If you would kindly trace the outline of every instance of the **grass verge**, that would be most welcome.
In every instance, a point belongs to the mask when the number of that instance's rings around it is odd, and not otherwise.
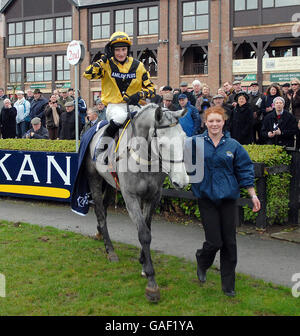
[[[208,282],[201,287],[196,278],[196,264],[179,258],[156,253],[152,253],[156,274],[156,278],[161,290],[161,300],[157,305],[147,302],[144,295],[146,280],[140,277],[141,267],[137,260],[139,253],[137,248],[127,245],[115,243],[116,251],[120,259],[120,263],[111,263],[107,260],[103,243],[81,235],[48,227],[44,228],[23,223],[14,223],[0,220],[0,272],[6,277],[6,297],[0,297],[0,316],[39,315],[90,315],[113,316],[188,316],[203,315],[207,316],[230,315],[238,316],[243,315],[251,316],[262,315],[299,315],[300,300],[292,297],[290,289],[237,274],[237,295],[234,299],[224,296],[220,288],[220,276],[218,271],[214,269],[208,272]]]

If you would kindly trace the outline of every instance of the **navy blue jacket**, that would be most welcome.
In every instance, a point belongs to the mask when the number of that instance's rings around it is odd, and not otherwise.
[[[42,120],[43,124],[45,119],[44,110],[48,102],[46,99],[41,97],[37,100],[33,99],[31,102],[30,111],[29,115],[31,120],[36,117],[38,117]]]
[[[200,133],[201,125],[201,120],[200,115],[196,107],[194,106],[188,101],[186,105],[187,112],[184,117],[180,118],[179,122],[182,127],[182,128],[188,137],[199,134]]]
[[[192,190],[194,195],[198,198],[207,198],[216,203],[218,203],[223,199],[238,199],[240,196],[240,188],[249,187],[254,187],[254,169],[253,164],[246,150],[235,140],[231,138],[229,132],[225,132],[217,147],[215,147],[206,130],[204,133],[197,136],[204,137],[204,176],[202,182],[192,184]],[[194,142],[196,137],[192,138]]]

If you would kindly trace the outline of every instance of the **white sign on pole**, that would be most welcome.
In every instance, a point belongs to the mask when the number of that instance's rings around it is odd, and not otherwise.
[[[71,65],[75,65],[81,62],[84,58],[84,47],[82,42],[74,40],[70,42],[67,49],[67,57],[68,61]]]
[[[79,41],[74,40],[69,43],[67,50],[67,57],[68,61],[70,64],[75,66],[75,111],[76,115],[75,122],[76,146],[76,152],[78,152],[79,132],[79,128],[78,115],[79,117],[78,108],[78,64],[79,64],[83,61],[85,54],[85,49],[83,43]]]

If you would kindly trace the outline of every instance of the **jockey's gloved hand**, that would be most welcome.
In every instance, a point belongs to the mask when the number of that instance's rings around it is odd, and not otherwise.
[[[108,56],[104,53],[100,51],[98,52],[97,52],[93,58],[92,62],[95,63],[99,63],[99,65],[102,60],[105,64],[108,58]]]
[[[129,104],[127,105],[138,105],[138,104],[140,100],[140,99],[144,98],[144,93],[141,91],[140,91],[136,93],[130,96],[129,96],[125,93],[123,96],[123,100]]]

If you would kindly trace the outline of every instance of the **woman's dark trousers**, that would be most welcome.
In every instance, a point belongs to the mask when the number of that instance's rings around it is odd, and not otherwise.
[[[223,291],[230,291],[235,289],[235,270],[237,262],[236,230],[237,208],[235,200],[224,200],[219,204],[217,204],[208,199],[199,199],[198,203],[205,234],[205,241],[202,249],[196,251],[196,255],[198,266],[205,272],[213,263],[217,252],[220,250],[220,267],[222,286]]]

